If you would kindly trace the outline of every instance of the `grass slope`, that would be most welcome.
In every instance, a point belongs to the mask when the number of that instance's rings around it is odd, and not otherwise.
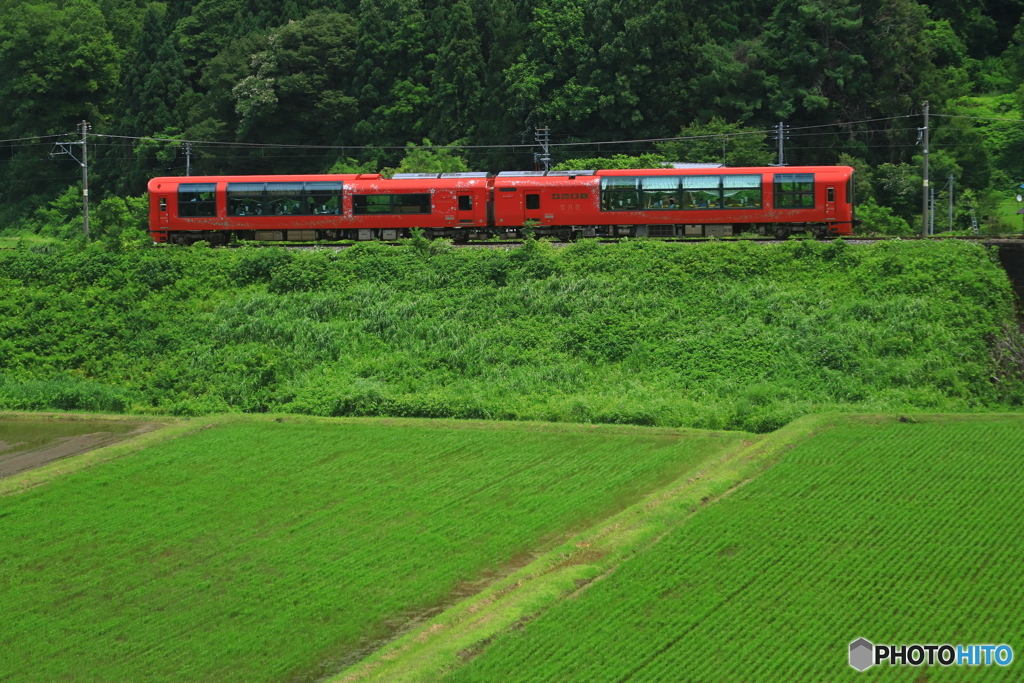
[[[961,243],[888,243],[871,246],[797,241],[776,245],[741,243],[680,244],[641,240],[603,246],[591,240],[558,250],[540,242],[509,251],[486,249],[443,250],[363,244],[338,252],[291,253],[278,249],[152,249],[129,253],[0,251],[0,409],[75,410],[193,415],[215,412],[285,412],[329,416],[389,416],[617,423],[769,432],[804,414],[834,410],[987,410],[1024,403],[1019,359],[997,357],[997,344],[1014,330],[1013,294],[1005,274],[981,246]]]
[[[817,437],[799,444],[767,472],[697,514],[603,580],[521,628],[505,634],[469,664],[443,680],[464,683],[479,681],[735,681],[758,680],[814,681],[869,680],[1018,680],[1020,663],[1004,668],[877,667],[860,674],[847,665],[847,644],[861,635],[876,643],[1009,643],[1020,651],[1020,615],[1024,610],[1024,591],[1019,568],[1024,565],[1024,546],[1014,541],[1024,535],[1024,468],[1024,419],[1019,416],[935,416],[904,424],[892,418],[855,417],[829,419]]]
[[[479,590],[479,582],[525,552],[551,545],[738,444],[745,435],[616,427],[402,421],[244,418],[236,416],[172,427],[181,436],[167,441],[150,433],[149,446],[120,458],[63,476],[51,465],[46,476],[25,477],[35,487],[19,491],[19,481],[4,482],[9,495],[0,497],[0,584],[4,616],[0,623],[0,679],[7,681],[101,680],[114,681],[311,681],[340,667],[462,592]],[[76,470],[72,458],[60,467]]]

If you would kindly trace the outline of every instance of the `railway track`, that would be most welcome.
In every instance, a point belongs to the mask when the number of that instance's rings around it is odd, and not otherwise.
[[[1024,247],[1024,234],[1009,236],[980,235],[976,236],[905,236],[901,237],[869,236],[854,236],[818,238],[810,237],[795,237],[783,240],[772,237],[745,238],[739,237],[649,238],[660,242],[689,243],[720,242],[748,242],[770,244],[804,239],[823,242],[835,241],[839,239],[853,243],[869,243],[900,240],[909,241],[930,240],[934,241],[951,240],[958,240],[997,245],[1015,245]],[[333,242],[257,242],[251,241],[214,247],[220,249],[235,249],[245,247],[277,247],[296,250],[305,250],[321,248],[339,250],[366,242],[345,241]],[[452,244],[457,248],[513,248],[522,245],[523,240],[503,240],[501,241],[475,241]],[[632,240],[637,238],[620,238],[616,239],[597,239],[597,243],[610,244]],[[392,246],[400,246],[408,240],[379,242]],[[556,247],[567,246],[573,242],[551,242]],[[165,244],[153,245],[169,249],[177,245]],[[0,250],[13,250],[17,247],[0,247]]]
[[[686,243],[725,242],[747,242],[767,244],[775,244],[797,240],[809,240],[823,242],[829,242],[841,239],[853,243],[870,243],[899,240],[906,241],[931,241],[956,240],[997,244],[1002,243],[1024,244],[1024,235],[1007,237],[977,235],[979,236],[910,236],[906,237],[862,236],[829,237],[821,238],[808,237],[783,240],[773,237],[744,238],[740,237],[643,238],[661,242]],[[334,242],[319,241],[306,243],[268,242],[247,242],[230,244],[220,248],[238,248],[250,246],[266,247],[271,246],[300,250],[322,248],[340,250],[365,242],[346,241]],[[499,241],[474,241],[452,244],[457,248],[514,248],[522,245],[523,240],[501,240]],[[596,239],[597,243],[610,244],[633,240],[637,238],[620,238],[616,239]],[[408,240],[382,241],[381,243],[393,246],[405,244]],[[573,242],[555,241],[551,244],[556,247],[567,246]]]

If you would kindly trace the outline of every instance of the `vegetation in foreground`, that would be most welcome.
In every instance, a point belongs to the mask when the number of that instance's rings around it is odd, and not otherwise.
[[[860,674],[847,666],[847,644],[859,637],[886,643],[1006,643],[1018,636],[1024,597],[1017,568],[1024,562],[1024,545],[1006,541],[1024,534],[1024,480],[1018,456],[1024,449],[1024,420],[1018,416],[926,416],[916,420],[851,416],[798,445],[767,472],[708,507],[605,578],[531,622],[480,648],[484,653],[444,681],[484,681],[835,680],[1017,680],[1016,662],[1010,668],[878,667]]]
[[[444,244],[415,242],[401,247],[364,243],[340,252],[293,253],[278,249],[60,250],[51,254],[22,250],[0,251],[0,409],[71,410],[189,415],[220,412],[286,412],[328,416],[393,416],[615,423],[769,432],[801,415],[829,410],[986,410],[1019,406],[1024,399],[1011,290],[1005,274],[982,247],[960,243],[888,243],[871,246],[799,241],[778,245],[735,243],[676,244],[640,240],[612,245],[583,242],[560,250],[532,240],[518,250],[445,250]]]
[[[189,434],[162,441],[154,437],[147,448],[100,466],[54,478],[40,486],[0,498],[0,592],[4,597],[0,675],[5,681],[104,680],[313,681],[353,661],[387,637],[434,612],[454,596],[478,590],[482,579],[519,555],[540,549],[638,500],[641,496],[739,445],[746,435],[605,427],[359,421],[339,422],[300,418],[253,418],[201,420]]]

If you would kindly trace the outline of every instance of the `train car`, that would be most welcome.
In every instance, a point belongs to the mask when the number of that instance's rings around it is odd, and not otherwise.
[[[568,239],[577,234],[595,235],[588,227],[600,206],[600,184],[594,171],[514,171],[502,172],[493,180],[494,224],[498,230],[518,233],[527,222],[532,225],[534,234]]]
[[[385,180],[378,174],[345,174],[297,176],[223,176],[155,178],[149,182],[150,210],[150,229],[154,242],[184,244],[205,240],[214,245],[226,244],[232,238],[262,241],[311,241],[324,239],[389,240],[408,235],[409,228],[424,228],[431,237],[468,238],[472,235],[488,237],[490,187],[486,173],[461,173],[453,174],[404,174]]]
[[[853,169],[845,166],[819,167],[707,168],[581,171],[536,171],[502,172],[493,178],[487,173],[401,174],[387,180],[376,174],[156,178],[149,182],[150,227],[154,242],[226,244],[231,238],[265,241],[311,241],[325,239],[388,240],[409,236],[411,228],[422,228],[429,237],[449,237],[459,241],[502,235],[521,235],[528,224],[536,234],[568,239],[579,236],[645,236],[654,237],[727,236],[750,230],[785,237],[793,232],[809,231],[818,236],[852,234],[854,222]]]
[[[344,218],[348,229],[347,239],[392,239],[407,236],[412,228],[422,228],[428,237],[450,237],[459,241],[489,237],[490,174],[485,173],[397,174],[390,180],[359,178],[345,184],[343,195]]]
[[[342,190],[347,181],[380,179],[380,175],[333,174],[313,176],[293,175],[269,176],[206,176],[153,178],[148,185],[150,204],[150,231],[154,242],[184,244],[205,240],[214,245],[226,244],[232,235],[255,240],[303,240],[333,237],[345,227],[342,218]]]
[[[502,172],[494,179],[495,225],[517,226],[531,220],[537,235],[624,236],[677,237],[692,236],[727,236],[747,231],[786,237],[793,232],[809,231],[818,236],[853,234],[854,219],[853,169],[847,166],[817,167],[711,168],[536,172]]]

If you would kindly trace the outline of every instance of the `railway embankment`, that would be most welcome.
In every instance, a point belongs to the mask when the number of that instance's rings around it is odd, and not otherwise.
[[[640,240],[614,244],[582,242],[557,249],[541,241],[513,249],[452,249],[441,242],[392,246],[366,242],[338,252],[323,250],[166,248],[109,252],[96,247],[43,254],[21,249],[0,252],[0,409],[187,415],[227,412],[282,412],[329,416],[380,416],[561,421],[771,431],[801,415],[829,410],[974,411],[1015,408],[1024,401],[1012,285],[994,251],[965,242],[902,241],[853,246],[844,242],[730,243],[677,244]]]

